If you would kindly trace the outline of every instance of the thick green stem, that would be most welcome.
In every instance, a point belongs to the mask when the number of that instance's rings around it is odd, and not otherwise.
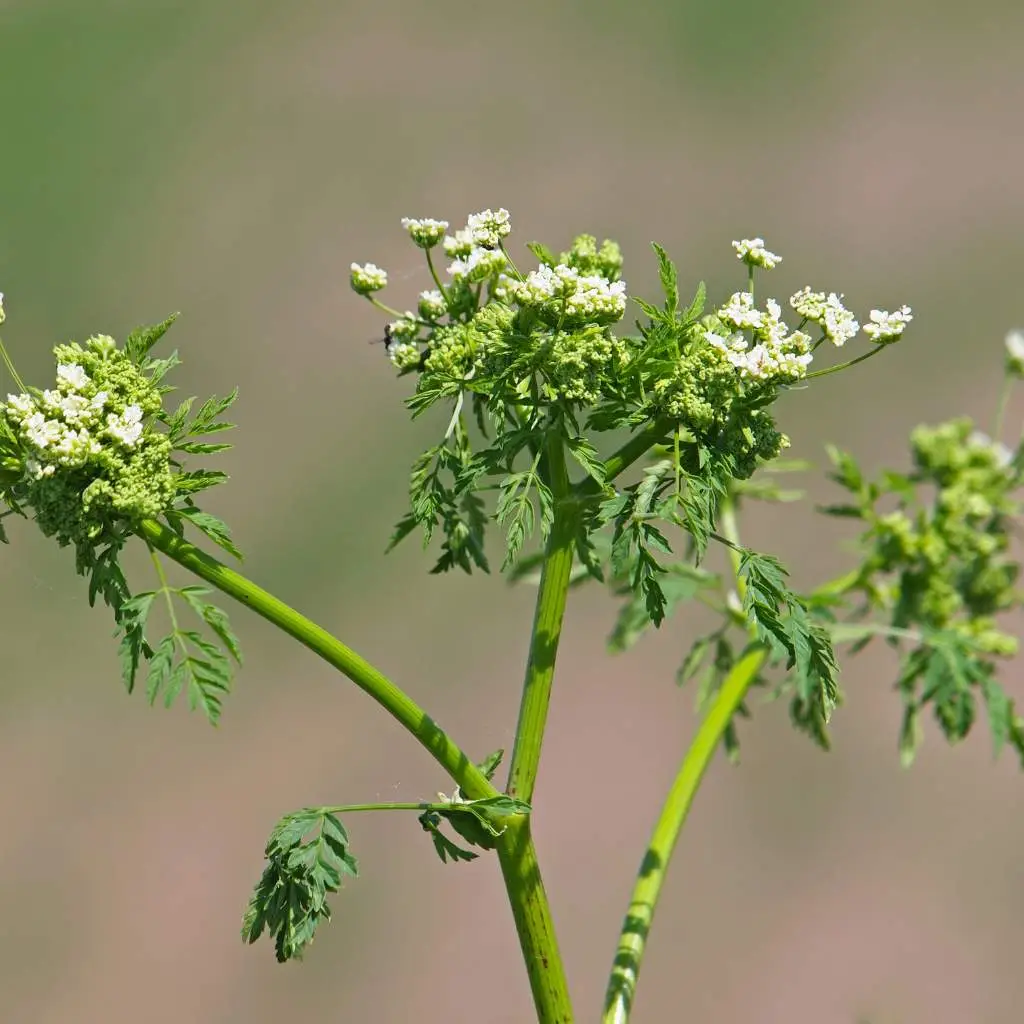
[[[497,841],[497,850],[508,897],[512,910],[539,1024],[570,1024],[574,1019],[565,971],[562,962],[550,909],[539,868],[536,851],[532,838],[530,816],[518,816],[507,820],[504,830]]]
[[[550,699],[551,689],[571,574],[577,525],[577,506],[570,496],[570,487],[562,438],[558,430],[551,430],[546,449],[550,487],[554,509],[554,517],[547,543],[537,599],[519,716],[506,791],[510,796],[529,802],[535,785]]]
[[[562,437],[555,431],[550,432],[546,450],[546,467],[555,510],[542,570],[520,712],[507,789],[508,795],[530,802],[536,780],[572,566],[579,500],[599,495],[601,488],[590,476],[573,490],[569,482]],[[510,819],[496,846],[540,1024],[570,1024],[573,1012],[550,909],[539,869],[529,816]],[[605,464],[606,479],[611,480],[640,458],[671,429],[667,424],[651,424],[624,444]]]
[[[468,799],[483,799],[500,795],[474,763],[414,701],[368,662],[322,628],[243,576],[179,537],[168,528],[153,520],[144,520],[136,531],[148,544],[224,593],[238,600],[291,636],[336,668],[376,701],[407,729],[458,785]]]
[[[520,710],[507,787],[508,796],[530,802],[536,781],[573,559],[577,506],[571,495],[562,436],[557,429],[550,430],[546,447],[546,461],[555,514],[547,543],[540,582]],[[541,878],[528,817],[511,818],[496,846],[540,1024],[562,1024],[573,1021],[571,1004],[548,901]]]
[[[631,1011],[639,972],[656,906],[676,842],[706,770],[729,722],[764,662],[768,650],[756,644],[744,654],[728,674],[686,754],[655,825],[637,877],[608,983],[603,1020],[604,1024],[626,1024]]]

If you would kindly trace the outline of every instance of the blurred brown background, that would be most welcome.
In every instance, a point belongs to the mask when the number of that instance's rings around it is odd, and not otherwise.
[[[383,352],[366,344],[383,322],[346,287],[349,262],[371,260],[390,268],[394,301],[409,305],[427,280],[398,223],[402,215],[463,218],[486,205],[511,209],[517,244],[539,237],[557,249],[582,230],[621,240],[631,292],[655,293],[651,238],[668,247],[688,288],[704,275],[716,300],[740,285],[730,239],[759,234],[787,260],[769,281],[782,298],[804,284],[843,291],[858,311],[910,302],[917,316],[906,341],[877,362],[788,397],[781,414],[797,455],[820,460],[827,439],[855,450],[870,466],[901,465],[911,426],[966,411],[988,420],[999,385],[1004,332],[1024,320],[1020,282],[1024,220],[1024,10],[1015,2],[710,3],[421,4],[2,0],[0,15],[0,286],[8,296],[4,337],[26,380],[51,380],[51,344],[184,313],[169,339],[187,360],[174,380],[186,394],[242,389],[230,482],[208,504],[233,525],[251,576],[317,618],[405,685],[477,755],[511,742],[532,597],[493,578],[433,577],[415,542],[384,559],[389,528],[405,508],[407,465],[431,435],[430,424],[410,424]],[[18,1024],[320,1020],[525,1022],[532,1008],[495,862],[442,867],[411,816],[354,816],[347,822],[365,873],[336,900],[336,917],[301,965],[276,966],[269,944],[243,948],[237,929],[269,829],[280,814],[305,803],[428,798],[447,781],[366,697],[239,607],[229,607],[249,659],[217,731],[181,708],[166,713],[122,692],[108,613],[89,609],[69,556],[16,522],[4,562],[0,747],[0,1019]],[[651,939],[635,1021],[981,1024],[1019,1020],[1022,998],[1024,780],[1009,755],[994,765],[983,723],[963,748],[949,751],[932,728],[913,772],[899,770],[891,660],[870,652],[848,666],[831,756],[790,732],[784,706],[760,707],[742,734],[743,765],[715,764],[680,845]],[[671,675],[698,624],[684,615],[626,658],[602,651],[614,606],[595,590],[570,608],[536,807],[536,832],[581,1021],[595,1019],[626,898],[652,818],[693,726],[693,694],[676,690]],[[743,525],[748,542],[788,559],[798,583],[812,584],[848,564],[838,545],[853,531],[815,516],[808,505],[756,509]],[[151,586],[146,564],[136,558],[138,587]],[[1003,678],[1020,693],[1020,667]]]

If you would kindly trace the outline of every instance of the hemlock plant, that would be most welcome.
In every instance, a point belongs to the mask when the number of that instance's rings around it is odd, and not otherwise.
[[[695,640],[679,667],[678,682],[696,685],[702,720],[653,828],[609,971],[604,1021],[627,1021],[660,889],[692,800],[717,748],[737,760],[741,720],[751,715],[753,689],[788,701],[793,725],[827,750],[830,717],[841,701],[835,647],[885,642],[898,653],[899,754],[910,765],[930,712],[949,742],[961,740],[984,711],[997,753],[1008,744],[1024,762],[1024,721],[996,678],[997,664],[1016,653],[1017,641],[1000,628],[1000,615],[1021,605],[1010,531],[1019,517],[1024,445],[1006,448],[999,440],[1009,386],[1024,375],[1024,335],[1013,331],[1006,340],[1005,386],[991,438],[964,418],[912,431],[908,467],[868,479],[850,453],[827,449],[843,499],[821,511],[856,522],[859,558],[851,571],[804,594],[793,591],[780,560],[742,544],[737,517],[745,501],[789,501],[801,495],[780,485],[779,473],[809,468],[784,457],[789,441],[776,422],[773,404],[782,393],[868,360],[901,339],[913,318],[910,308],[871,310],[862,328],[839,294],[801,289],[785,303],[755,293],[755,279],[781,262],[758,237],[732,243],[746,274],[745,287],[708,308],[704,284],[683,304],[674,265],[656,244],[663,297],[656,305],[627,295],[618,245],[583,234],[559,255],[537,242],[526,246],[537,266],[520,268],[508,252],[509,212],[486,210],[449,236],[447,221],[406,218],[401,224],[424,255],[433,287],[420,293],[416,311],[400,312],[379,300],[388,274],[373,264],[351,264],[351,288],[389,316],[384,346],[399,376],[413,379],[407,404],[414,417],[440,404],[444,430],[411,467],[409,510],[399,519],[390,547],[417,531],[438,553],[432,572],[490,570],[487,531],[498,532],[508,578],[538,588],[515,743],[502,779],[503,750],[477,761],[401,689],[337,638],[192,543],[197,533],[240,560],[227,526],[197,503],[226,474],[192,464],[224,449],[225,414],[238,394],[164,406],[177,356],[151,355],[175,318],[132,333],[121,347],[106,335],[55,347],[56,384],[45,391],[24,386],[1,344],[0,351],[18,390],[0,408],[0,521],[11,513],[33,518],[45,535],[74,548],[76,570],[114,615],[124,683],[170,705],[181,692],[215,724],[242,652],[224,611],[209,600],[213,589],[234,597],[333,665],[395,717],[444,769],[455,789],[424,802],[308,807],[284,816],[270,833],[263,872],[243,917],[242,936],[250,944],[266,932],[280,962],[300,957],[332,910],[328,901],[358,869],[341,816],[365,810],[414,811],[443,863],[467,861],[494,850],[503,874],[539,1022],[572,1021],[570,997],[531,833],[530,817],[566,599],[577,585],[606,586],[621,606],[608,646],[620,652],[694,599],[717,612],[717,626]],[[152,555],[156,587],[133,591],[119,563],[123,547],[137,539]],[[813,370],[815,355],[852,343],[862,333],[867,340],[851,359]],[[204,584],[171,588],[162,569],[166,558],[189,570]],[[148,629],[155,603],[165,606],[171,632],[157,641]],[[711,544],[725,549],[727,573],[704,565]],[[633,331],[620,329],[631,300],[640,314]]]

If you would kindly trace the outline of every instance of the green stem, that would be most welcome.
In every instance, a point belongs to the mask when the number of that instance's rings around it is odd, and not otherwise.
[[[27,390],[16,369],[1,339],[0,340],[0,358],[10,374],[15,384],[21,393],[25,393]],[[0,303],[0,324],[4,320],[2,308],[2,303]]]
[[[529,981],[539,1024],[571,1024],[574,1019],[564,966],[562,962],[549,904],[543,882],[531,833],[530,816],[518,816],[505,819],[503,831],[496,841],[497,851]]]
[[[338,805],[319,807],[314,809],[321,813],[339,814],[372,811],[433,811],[437,812],[457,810],[460,805],[448,803],[426,802],[387,802],[383,803],[373,803]]]
[[[883,350],[886,346],[882,345],[878,345],[867,352],[849,361],[819,370],[807,373],[802,380],[808,380],[821,377],[845,370],[874,356]]]
[[[735,511],[734,500],[730,494],[721,501],[719,509],[719,521],[729,554],[737,589],[737,593],[742,602],[745,595],[746,585],[740,574],[740,567],[742,559],[741,545]]]
[[[174,605],[173,596],[161,561],[156,551],[150,546],[149,551],[160,585],[160,591],[163,595],[172,632],[173,639],[183,658],[188,658],[188,648],[179,625]]]
[[[1007,374],[1004,379],[1003,386],[1000,393],[994,419],[991,436],[993,441],[999,442],[1003,427],[1010,394],[1014,383],[1014,378]]]
[[[537,599],[519,716],[506,791],[512,797],[530,802],[536,780],[572,566],[577,525],[576,506],[571,495],[562,437],[557,427],[549,431],[546,449],[550,487],[554,509],[554,516],[547,543]]]
[[[573,559],[577,510],[572,498],[562,436],[557,426],[548,432],[546,447],[548,478],[554,506],[554,518],[548,539],[538,594],[518,723],[506,791],[510,797],[530,802],[536,781]],[[567,1024],[574,1019],[565,973],[532,838],[529,816],[510,817],[496,847],[540,1024]]]
[[[425,251],[428,268],[434,282],[447,304],[448,298],[446,290],[440,279],[432,258],[431,250],[427,249]]]
[[[473,762],[454,742],[411,698],[364,659],[322,628],[243,576],[179,537],[173,531],[153,520],[143,520],[138,527],[136,533],[154,548],[224,593],[244,604],[308,648],[347,677],[376,701],[412,734],[458,785],[468,799],[483,799],[500,795]]]
[[[623,926],[607,988],[603,1024],[627,1024],[632,1006],[639,972],[654,914],[674,848],[704,774],[732,717],[764,662],[767,652],[763,646],[751,646],[734,666],[722,684],[714,703],[702,723],[685,756],[653,830],[649,844],[642,861]]]
[[[639,459],[656,444],[673,431],[673,424],[667,421],[656,421],[649,424],[618,449],[604,464],[604,473],[606,482],[611,482],[627,468]],[[577,498],[591,497],[601,492],[601,485],[589,475],[574,488]]]

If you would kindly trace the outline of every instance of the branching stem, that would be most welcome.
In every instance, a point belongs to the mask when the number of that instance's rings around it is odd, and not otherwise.
[[[407,729],[458,785],[467,799],[482,799],[500,795],[477,766],[431,718],[409,696],[364,659],[325,630],[250,580],[184,540],[167,527],[153,520],[143,520],[136,531],[148,544],[224,593],[244,604],[308,648],[342,673],[376,701]]]

